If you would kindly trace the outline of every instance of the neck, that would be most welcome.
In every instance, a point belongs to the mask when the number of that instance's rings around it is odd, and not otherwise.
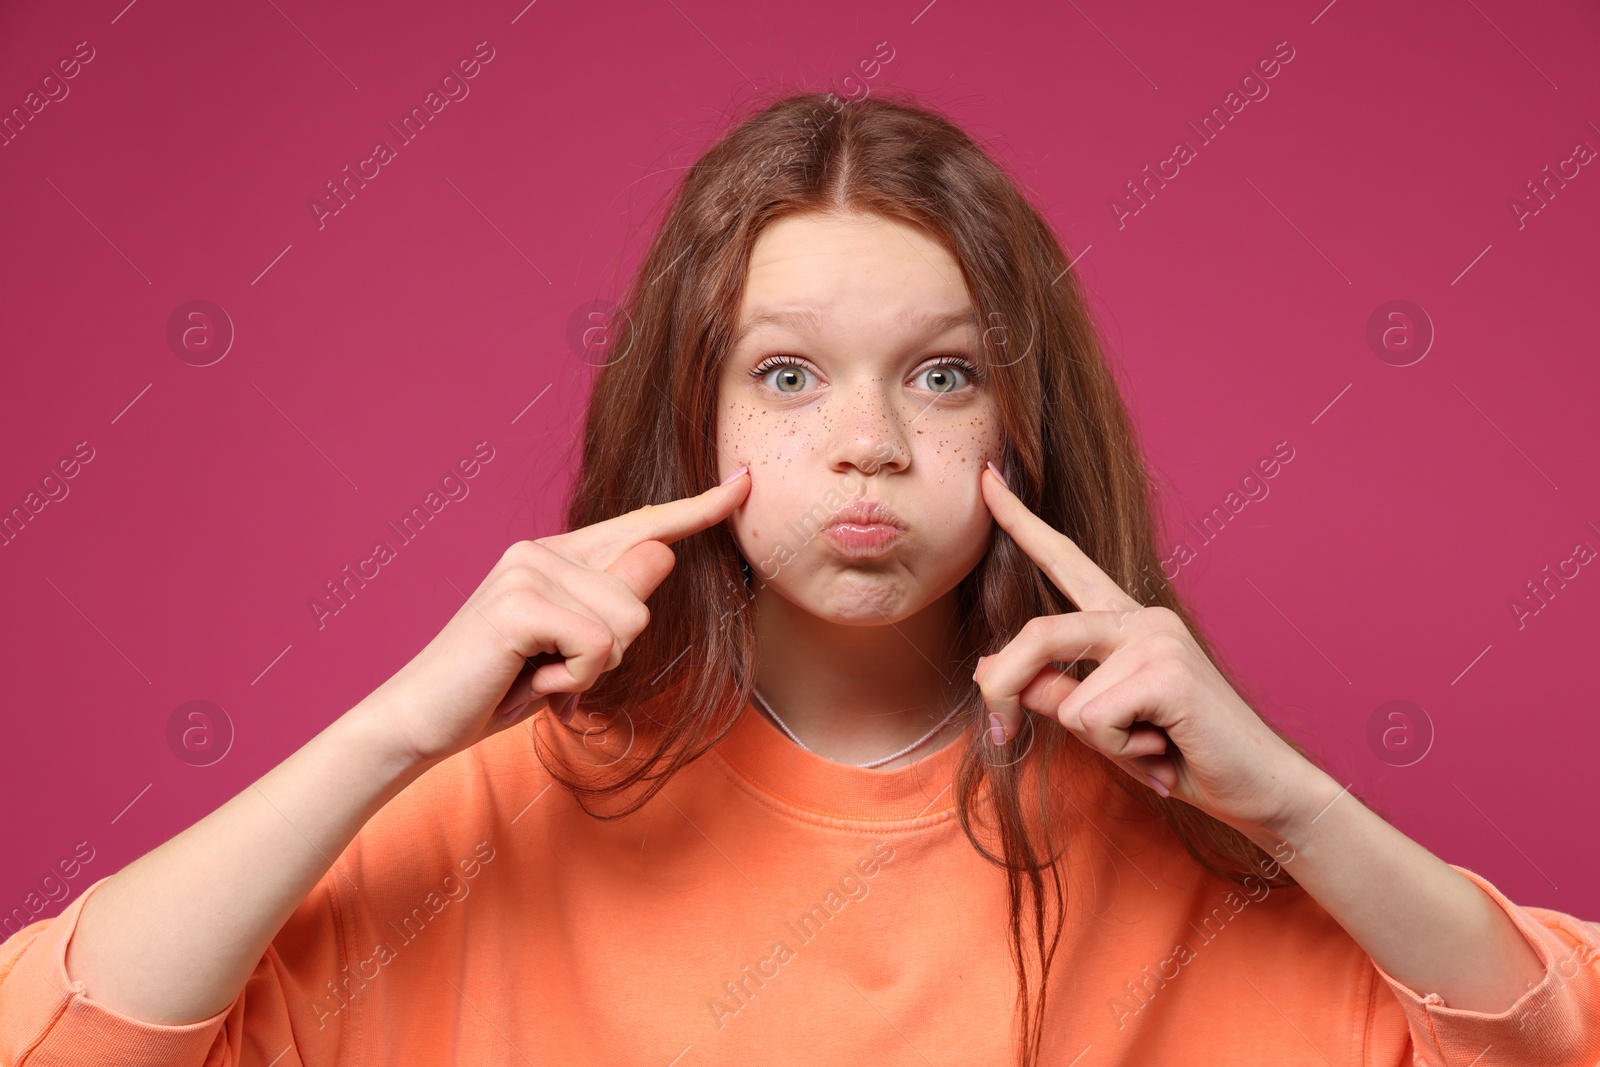
[[[760,654],[757,687],[787,727],[814,753],[839,763],[872,763],[917,741],[947,717],[967,686],[947,674],[959,674],[955,589],[906,620],[880,625],[842,625],[820,619],[763,586],[758,590],[755,603]],[[876,769],[890,769],[918,761],[955,740],[966,721],[959,715],[914,750]]]

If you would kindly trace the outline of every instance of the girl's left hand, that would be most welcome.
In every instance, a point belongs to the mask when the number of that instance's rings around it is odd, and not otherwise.
[[[1178,614],[1162,606],[1139,606],[1068,537],[1043,521],[1007,488],[992,466],[979,477],[986,504],[1000,525],[1080,611],[1031,619],[1001,651],[980,659],[974,678],[1008,742],[1019,731],[1024,709],[1057,719],[1079,739],[1164,795],[1172,794],[1240,830],[1271,828],[1291,815],[1317,770],[1275,734],[1233,689],[1199,647]],[[1051,665],[1092,659],[1097,665],[1082,682]]]

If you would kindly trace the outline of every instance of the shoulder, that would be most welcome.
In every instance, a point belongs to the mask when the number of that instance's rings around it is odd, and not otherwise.
[[[341,896],[356,885],[364,896],[399,894],[407,899],[438,881],[443,871],[471,869],[475,863],[490,862],[516,819],[553,782],[533,751],[528,722],[500,732],[430,768],[370,818],[335,864]]]

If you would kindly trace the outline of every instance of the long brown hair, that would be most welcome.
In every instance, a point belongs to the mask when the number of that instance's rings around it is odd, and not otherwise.
[[[1051,526],[1067,534],[1138,602],[1176,611],[1207,655],[1230,677],[1159,565],[1152,486],[1129,416],[1060,241],[1007,175],[959,127],[910,99],[881,95],[854,101],[808,92],[762,103],[712,145],[680,179],[659,228],[622,297],[606,362],[594,384],[584,427],[581,467],[567,506],[567,527],[573,530],[634,509],[701,492],[718,481],[715,445],[718,376],[735,328],[751,251],[764,227],[783,216],[822,212],[872,213],[926,228],[950,248],[987,330],[978,360],[996,397],[1005,433],[1004,476],[1012,490]],[[625,806],[594,816],[617,819],[640,808],[680,770],[712,748],[735,722],[755,683],[754,574],[724,523],[675,543],[676,566],[650,598],[651,621],[620,663],[579,698],[589,723],[626,717],[629,754],[604,781],[546,766],[577,799],[619,796],[642,784]],[[1006,870],[1011,902],[1010,943],[1019,982],[1016,1036],[1023,1067],[1038,1062],[1049,969],[1060,939],[1066,892],[1060,867],[1061,807],[1050,775],[1027,772],[1060,757],[1099,769],[1166,823],[1199,864],[1221,878],[1240,883],[1270,867],[1265,853],[1241,832],[1180,801],[1158,797],[1052,720],[1028,713],[1021,733],[997,755],[982,728],[972,731],[953,782],[961,827],[982,857]],[[984,558],[958,586],[967,667],[1004,646],[1030,618],[1076,610],[998,525]],[[985,722],[983,698],[974,683],[964,699],[965,722]],[[980,840],[973,825],[981,804],[999,853]],[[1296,884],[1273,864],[1272,886]],[[1093,665],[1077,661],[1068,672],[1081,680]],[[1030,964],[1037,970],[1037,1004],[1030,999]],[[1025,927],[1033,934],[1033,956],[1025,950]],[[1311,754],[1273,727],[1297,752]]]

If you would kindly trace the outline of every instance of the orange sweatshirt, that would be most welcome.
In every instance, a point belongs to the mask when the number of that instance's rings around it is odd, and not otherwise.
[[[282,928],[234,1004],[210,1019],[179,1027],[144,1023],[101,1006],[65,971],[66,948],[90,887],[58,916],[30,925],[0,946],[0,1065],[150,1065],[735,1064],[1003,1065],[1015,1062],[1012,1020],[1017,982],[1009,952],[1005,878],[970,846],[955,817],[950,778],[965,737],[910,766],[883,772],[834,763],[800,748],[748,705],[729,735],[632,817],[595,821],[547,776],[533,752],[531,730],[583,758],[599,747],[539,716],[434,766],[373,818]],[[1043,1063],[1081,1067],[1262,1064],[1594,1067],[1600,1059],[1600,926],[1552,910],[1514,905],[1479,875],[1457,868],[1511,917],[1546,965],[1545,979],[1500,1015],[1459,1010],[1391,979],[1303,889],[1225,884],[1199,867],[1162,823],[1099,774],[1061,783],[1069,827],[1067,923],[1052,972]]]

